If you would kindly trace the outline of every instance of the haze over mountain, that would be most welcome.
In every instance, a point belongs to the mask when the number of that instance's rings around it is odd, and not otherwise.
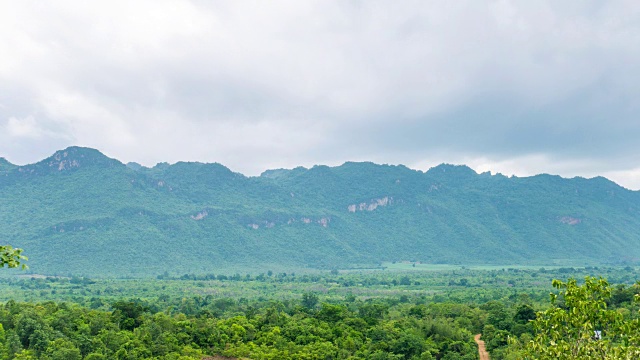
[[[268,170],[258,177],[247,177],[218,164],[183,162],[173,164],[161,163],[152,168],[118,162],[91,148],[70,147],[34,164],[18,167],[0,158],[0,239],[25,249],[34,273],[136,276],[192,272],[264,271],[270,269],[378,267],[382,262],[403,261],[456,264],[478,264],[585,265],[637,263],[640,255],[640,192],[628,190],[604,178],[564,178],[547,174],[524,178],[478,173],[467,167],[443,164],[422,172],[399,166],[347,162],[340,166]]]

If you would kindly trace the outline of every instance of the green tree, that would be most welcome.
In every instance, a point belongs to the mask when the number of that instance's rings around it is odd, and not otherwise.
[[[303,294],[302,301],[302,306],[310,310],[314,308],[318,303],[319,299],[318,298],[318,294],[308,292]]]
[[[606,279],[600,278],[585,277],[585,285],[578,285],[576,279],[570,279],[565,283],[558,280],[553,281],[553,286],[560,291],[559,295],[551,294],[552,307],[546,311],[538,313],[537,319],[532,322],[536,331],[536,336],[527,346],[525,359],[627,359],[640,358],[640,324],[637,319],[626,318],[622,313],[607,308],[607,301],[611,296],[612,290]]]
[[[136,328],[142,324],[142,314],[149,310],[147,307],[140,304],[136,302],[119,300],[113,303],[112,306],[114,309],[112,316],[116,319],[121,329],[128,330],[132,330]]]
[[[18,248],[14,248],[9,245],[2,245],[0,248],[0,267],[4,267],[5,265],[9,268],[23,267],[21,268],[26,270],[27,266],[22,262],[29,259],[21,254],[23,250]]]
[[[514,316],[514,321],[521,324],[525,324],[529,322],[531,320],[535,320],[536,316],[535,310],[529,305],[525,304],[522,304],[517,307],[516,312]]]
[[[75,346],[72,342],[66,339],[60,338],[50,342],[45,354],[42,358],[46,359],[55,360],[80,360],[82,357],[80,351]]]
[[[29,350],[23,350],[18,353],[15,354],[14,360],[37,360],[37,358],[33,351]]]

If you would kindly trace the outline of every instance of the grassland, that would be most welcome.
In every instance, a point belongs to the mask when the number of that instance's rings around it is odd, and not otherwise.
[[[635,282],[636,269],[628,267],[595,268],[591,267],[573,268],[522,266],[473,266],[439,265],[391,263],[382,270],[319,271],[306,273],[216,274],[197,274],[165,275],[155,279],[148,278],[136,279],[94,279],[74,277],[51,277],[24,275],[25,274],[0,277],[0,301],[43,301],[48,300],[84,303],[99,298],[105,302],[122,298],[136,298],[155,301],[159,298],[205,297],[253,300],[289,300],[300,299],[304,293],[316,293],[325,301],[341,300],[346,297],[367,298],[383,298],[404,296],[411,298],[437,299],[452,298],[464,301],[499,299],[514,293],[525,293],[537,297],[546,297],[551,289],[551,279],[572,277],[580,279],[586,276],[604,276],[614,283],[631,284]]]

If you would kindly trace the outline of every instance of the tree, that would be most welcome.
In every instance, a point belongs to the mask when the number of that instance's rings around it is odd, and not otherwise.
[[[536,318],[536,313],[534,309],[529,305],[526,304],[522,304],[517,307],[516,312],[514,316],[514,321],[521,324],[525,324],[529,322],[531,320],[535,320]]]
[[[315,307],[318,303],[319,299],[317,294],[307,292],[303,294],[302,301],[302,305],[307,309],[311,310],[315,308]]]
[[[77,347],[69,340],[63,338],[59,338],[55,340],[50,342],[46,350],[45,356],[46,359],[55,360],[79,360],[82,358],[81,353]]]
[[[117,321],[121,329],[127,330],[131,331],[136,328],[142,324],[142,314],[148,311],[148,307],[142,305],[136,302],[120,300],[113,303],[112,306],[115,309],[112,315]]]
[[[578,285],[576,279],[570,279],[565,283],[555,279],[551,285],[561,291],[559,295],[551,294],[552,307],[546,311],[538,313],[537,319],[532,322],[536,331],[536,336],[527,346],[525,359],[631,359],[640,357],[640,322],[636,319],[627,318],[620,312],[607,308],[607,300],[611,297],[612,291],[606,279],[586,277],[584,285]]]
[[[6,266],[9,268],[23,267],[21,268],[26,270],[27,266],[22,262],[29,259],[21,254],[23,250],[18,248],[14,248],[9,245],[0,246],[0,268]]]

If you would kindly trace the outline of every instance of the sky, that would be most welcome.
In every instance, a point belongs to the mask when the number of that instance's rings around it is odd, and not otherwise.
[[[357,1],[254,1],[148,0],[126,1],[0,1],[0,156],[19,165],[36,162],[70,145],[93,147],[123,162],[134,161],[150,167],[159,162],[195,161],[218,162],[245,175],[257,175],[267,169],[360,161],[399,164],[424,171],[440,163],[466,164],[477,171],[522,176],[544,173],[583,177],[604,176],[630,189],[640,190],[640,1],[626,1],[478,1]]]

